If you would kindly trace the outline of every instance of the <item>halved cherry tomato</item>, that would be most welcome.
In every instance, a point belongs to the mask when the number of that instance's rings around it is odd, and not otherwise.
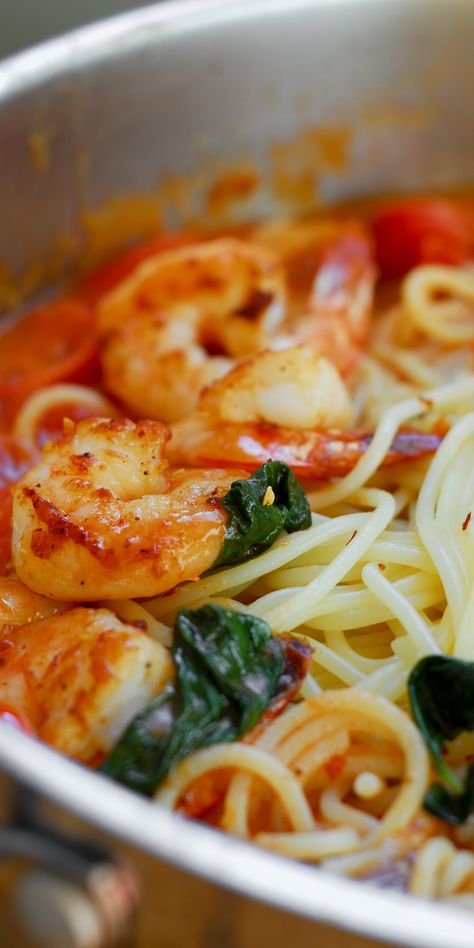
[[[4,572],[6,565],[11,559],[11,514],[12,506],[11,485],[16,482],[25,471],[30,468],[35,459],[33,450],[17,439],[8,435],[2,435],[0,439],[0,575]]]
[[[8,724],[16,729],[28,734],[33,734],[34,732],[32,727],[26,716],[14,710],[7,706],[2,704],[0,707],[0,720],[3,722]]]
[[[427,263],[438,263],[450,265],[460,265],[474,258],[474,207],[450,199],[408,198],[378,209],[371,220],[375,239],[377,260],[382,276],[388,278],[399,278],[416,265]]]
[[[109,262],[86,279],[78,288],[79,295],[90,304],[95,305],[100,298],[111,290],[130,275],[140,264],[151,257],[160,253],[194,244],[198,241],[197,237],[191,234],[180,233],[163,235],[132,248]]]
[[[66,380],[91,381],[98,358],[97,343],[95,333],[95,318],[92,308],[82,300],[71,298],[63,298],[34,311],[0,334],[0,410],[3,420],[11,420],[22,403],[32,392],[44,386]]]

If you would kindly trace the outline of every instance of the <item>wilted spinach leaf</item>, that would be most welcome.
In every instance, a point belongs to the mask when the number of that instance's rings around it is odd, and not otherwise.
[[[311,524],[311,513],[308,501],[303,488],[292,471],[286,463],[268,460],[248,478],[234,481],[221,503],[229,515],[223,546],[213,567],[242,562],[262,552],[271,546],[284,529],[289,533],[308,528]]]
[[[310,651],[305,647],[299,648],[301,661],[295,660],[295,650],[288,647],[291,640],[273,638],[266,622],[248,614],[238,613],[211,604],[194,611],[184,609],[177,615],[173,652],[177,678],[175,684],[170,686],[133,720],[101,768],[104,773],[145,794],[151,794],[175,765],[194,750],[216,743],[235,741],[253,727],[273,701],[281,703],[283,694],[291,695],[306,672]]]
[[[156,784],[156,778],[175,718],[177,705],[177,696],[175,687],[170,685],[133,719],[101,767],[103,773],[144,794],[151,794]]]
[[[412,671],[408,683],[408,689],[413,716],[422,733],[431,755],[436,770],[446,785],[434,784],[428,792],[424,804],[429,811],[453,824],[464,822],[474,808],[474,771],[470,767],[465,784],[447,764],[443,756],[446,742],[455,738],[464,731],[474,731],[474,664],[446,656],[432,655],[421,660]]]
[[[453,825],[463,824],[474,810],[474,767],[472,763],[468,770],[465,784],[461,793],[455,793],[446,789],[443,785],[436,783],[431,786],[426,795],[424,805],[427,810],[442,819]]]

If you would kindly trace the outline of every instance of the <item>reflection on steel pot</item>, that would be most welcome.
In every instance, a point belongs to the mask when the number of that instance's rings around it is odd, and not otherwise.
[[[190,225],[199,218],[218,226],[276,212],[304,212],[322,202],[371,193],[459,186],[470,181],[474,148],[474,125],[470,97],[474,8],[469,0],[459,0],[449,8],[434,0],[191,0],[158,5],[69,35],[0,65],[0,306],[6,310],[56,281],[81,261],[91,268],[136,237],[153,237],[163,226]],[[224,888],[286,911],[281,937],[312,943],[334,926],[345,928],[334,944],[361,945],[357,932],[386,942],[432,948],[467,948],[472,945],[472,923],[467,915],[326,875],[257,850],[165,811],[0,724],[0,766],[59,805],[161,860],[159,873],[176,873],[166,863],[212,883],[217,916],[227,918],[223,944],[241,945],[234,903]],[[194,930],[205,932],[206,903]],[[264,904],[254,910],[268,917]]]

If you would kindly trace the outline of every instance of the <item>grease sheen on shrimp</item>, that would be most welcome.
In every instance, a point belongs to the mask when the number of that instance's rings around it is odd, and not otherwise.
[[[234,464],[252,471],[270,457],[287,463],[302,478],[321,480],[342,476],[352,469],[370,443],[373,434],[348,428],[352,415],[350,394],[335,365],[309,345],[299,345],[279,351],[262,352],[242,363],[203,392],[196,411],[172,426],[173,436],[166,450],[171,463],[201,466],[205,464]],[[412,431],[399,433],[383,463],[391,464],[411,458],[421,458],[435,451],[440,442],[440,436]]]
[[[173,674],[173,665],[168,651],[145,632],[121,621],[108,609],[79,608],[15,627],[4,625],[0,633],[0,702],[24,717],[37,735],[61,751],[86,762],[95,761],[111,748],[133,716],[163,687]]]
[[[263,248],[233,238],[225,238],[162,253],[146,262],[101,301],[98,310],[98,322],[101,339],[101,355],[107,387],[134,413],[172,423],[194,409],[200,391],[231,368],[234,359],[247,355],[266,345],[283,318],[286,298],[285,274],[278,258]]]
[[[158,422],[93,419],[75,425],[71,423],[59,441],[44,448],[40,461],[16,485],[13,492],[13,559],[18,576],[31,590],[65,601],[91,601],[102,599],[152,596],[165,592],[184,580],[194,579],[211,566],[219,554],[225,533],[226,515],[218,501],[236,477],[246,476],[239,470],[169,471],[162,455],[168,435],[166,427]]]

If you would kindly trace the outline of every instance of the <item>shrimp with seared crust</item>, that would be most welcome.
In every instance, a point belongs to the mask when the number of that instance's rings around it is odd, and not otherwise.
[[[107,388],[136,415],[171,422],[188,415],[195,407],[200,390],[231,369],[235,359],[249,354],[268,344],[284,316],[286,299],[284,270],[275,256],[263,248],[236,239],[226,238],[168,251],[146,261],[115,289],[103,298],[98,308],[98,321],[103,369]]]
[[[300,345],[277,351],[264,351],[238,365],[227,375],[210,386],[202,393],[197,410],[190,416],[172,426],[173,436],[165,451],[172,464],[194,465],[199,457],[209,457],[211,464],[220,456],[224,463],[238,453],[244,466],[256,467],[269,457],[286,461],[281,452],[287,452],[293,466],[296,459],[295,441],[308,441],[308,431],[323,431],[329,428],[346,428],[353,418],[349,393],[337,369],[330,360],[318,354],[312,347]],[[271,450],[262,450],[262,446],[271,434]],[[277,443],[281,451],[274,451]]]
[[[279,351],[269,351],[256,355],[213,384],[202,394],[198,408],[192,415],[172,426],[173,436],[166,450],[171,463],[198,467],[209,464],[238,465],[250,472],[270,458],[288,463],[300,477],[316,481],[345,475],[351,470],[369,445],[373,434],[350,429],[352,413],[349,393],[335,365],[311,347],[301,345]],[[422,457],[435,451],[441,441],[439,436],[412,431],[399,433],[385,459],[384,464]]]
[[[131,719],[160,691],[173,674],[173,663],[167,650],[144,631],[123,623],[108,609],[78,608],[21,626],[4,626],[0,636],[0,705],[9,709],[21,720],[26,721],[39,737],[59,750],[84,762],[97,763],[113,746]]]
[[[235,478],[245,476],[241,470],[168,471],[162,452],[169,435],[166,426],[154,421],[88,419],[76,425],[70,422],[60,440],[45,447],[38,463],[20,479],[13,491],[13,558],[17,575],[31,589],[46,596],[70,602],[153,596],[167,591],[182,581],[196,578],[213,564],[220,551],[224,536],[227,516],[219,501]]]

